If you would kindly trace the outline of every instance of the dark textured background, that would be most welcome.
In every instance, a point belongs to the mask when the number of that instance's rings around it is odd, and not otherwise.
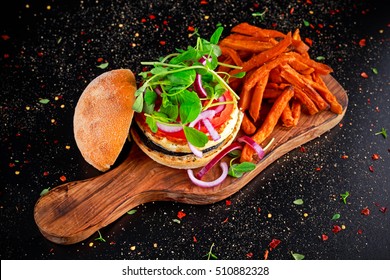
[[[389,67],[389,18],[384,1],[182,1],[31,1],[23,0],[2,2],[0,34],[0,134],[1,138],[0,195],[0,259],[202,259],[214,243],[213,252],[219,259],[262,259],[273,238],[282,242],[269,253],[268,259],[292,259],[291,252],[303,254],[306,259],[390,259],[390,253],[390,198],[390,139],[374,134],[384,127],[390,135]],[[106,242],[97,241],[98,234],[76,245],[60,246],[47,241],[40,233],[33,220],[33,207],[43,189],[62,184],[61,178],[68,182],[88,178],[100,174],[83,161],[74,141],[72,127],[74,108],[83,89],[95,77],[105,71],[117,68],[130,68],[137,73],[141,70],[140,61],[155,59],[194,42],[188,27],[198,28],[201,35],[208,38],[219,22],[225,26],[224,37],[231,27],[244,21],[266,28],[275,28],[286,33],[300,27],[302,37],[313,39],[310,57],[325,56],[325,62],[334,69],[333,75],[347,91],[350,99],[347,113],[339,126],[277,160],[248,185],[226,201],[206,206],[195,206],[170,202],[157,202],[140,205],[134,215],[126,215],[100,231]],[[351,192],[345,205],[340,199],[340,193]],[[186,213],[180,224],[174,221],[179,211]],[[336,234],[331,231],[334,225],[346,228]],[[268,9],[263,19],[251,15]],[[96,66],[109,61],[108,69],[100,69]],[[304,205],[294,205],[293,201],[299,198],[304,200]],[[368,217],[360,213],[366,206],[370,211]],[[334,213],[340,213],[340,219],[332,221]],[[39,103],[39,99],[50,99],[48,104]],[[372,160],[372,154],[379,154],[379,160]],[[358,43],[363,39],[367,40],[364,46]],[[367,73],[368,78],[361,77],[362,72]],[[312,24],[305,27],[304,20]],[[321,239],[324,233],[329,240]],[[371,68],[379,70],[376,75]]]

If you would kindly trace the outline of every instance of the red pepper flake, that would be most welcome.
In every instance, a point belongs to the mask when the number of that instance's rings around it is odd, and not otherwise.
[[[98,64],[99,63],[103,62],[104,59],[100,57],[97,59]]]
[[[109,245],[115,245],[117,243],[114,241],[110,241]]]
[[[364,78],[368,78],[368,74],[365,72],[363,72],[359,75]]]
[[[142,18],[141,21],[141,23],[146,23],[148,21],[144,18]]]
[[[342,230],[342,228],[340,226],[336,225],[334,225],[332,229],[332,232],[336,234]]]
[[[259,8],[260,4],[259,6],[259,3],[253,3],[253,7],[256,9]]]
[[[246,257],[250,259],[251,258],[253,257],[253,253],[251,252],[250,252],[246,254]]]
[[[43,174],[43,176],[48,176],[49,174],[49,172],[48,171],[44,171]]]
[[[300,152],[305,153],[307,151],[305,147],[301,146],[300,148]]]
[[[380,112],[380,110],[378,106],[376,106],[375,109],[376,112]]]
[[[328,239],[328,235],[324,234],[322,234],[321,237],[323,241],[329,240]]]
[[[9,40],[10,38],[8,35],[4,34],[2,36],[1,34],[1,38],[5,41]]]
[[[257,209],[258,214],[259,213],[261,212],[261,208],[259,206]]]
[[[379,208],[379,211],[383,213],[385,213],[387,211],[387,207],[380,206],[379,204],[375,202],[374,205]]]
[[[157,17],[155,15],[151,14],[149,15],[149,19],[153,20]]]
[[[270,251],[271,251],[277,247],[280,243],[281,241],[277,239],[273,239],[270,243],[269,245]]]
[[[4,59],[6,59],[10,57],[10,55],[6,53],[3,55]]]
[[[187,30],[190,32],[194,32],[195,30],[196,29],[192,26],[188,26]]]
[[[317,172],[321,171],[321,167],[317,167],[316,169],[315,167],[315,171],[317,171]]]
[[[164,20],[163,23],[163,25],[168,25],[168,21],[166,20]]]
[[[177,217],[180,219],[181,219],[186,216],[186,213],[182,212],[184,211],[180,211],[177,213]]]
[[[348,159],[348,155],[342,155],[341,158],[344,159]]]
[[[306,3],[307,4],[312,4],[312,1],[311,0],[307,0]]]
[[[67,180],[66,176],[62,175],[60,178],[61,181],[64,182]]]
[[[221,223],[227,223],[229,219],[228,217]]]
[[[9,167],[11,168],[15,167],[15,164],[13,163],[9,163]]]
[[[367,216],[370,214],[370,211],[368,207],[366,207],[361,210],[361,214]]]
[[[270,250],[265,250],[264,255],[264,260],[267,260],[268,259],[269,251]]]
[[[36,54],[40,57],[43,57],[43,52],[39,52]]]
[[[324,25],[320,23],[319,22],[318,27],[322,29],[324,26]]]
[[[374,172],[374,168],[371,164],[369,167],[369,171],[372,172]]]
[[[376,153],[375,152],[372,156],[372,160],[376,160],[380,159],[380,155]]]
[[[207,5],[208,3],[209,2],[205,0],[201,0],[200,3],[200,5]]]
[[[294,7],[292,7],[289,12],[291,16],[294,12]]]
[[[359,46],[362,47],[366,46],[366,39],[361,39],[359,42]]]
[[[231,204],[231,200],[226,200],[225,202],[226,206],[230,206]]]
[[[309,38],[305,38],[305,42],[311,47],[313,43],[313,41]]]
[[[363,233],[364,232],[360,229],[358,229],[357,234],[359,234],[359,235]]]
[[[309,24],[309,26],[311,29],[315,29],[315,26],[313,24]]]
[[[162,40],[158,43],[161,43],[159,44],[163,46],[166,45],[166,41]]]
[[[193,242],[196,243],[198,242],[196,236],[193,236]]]

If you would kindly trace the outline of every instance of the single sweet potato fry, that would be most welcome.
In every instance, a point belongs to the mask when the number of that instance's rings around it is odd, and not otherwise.
[[[292,110],[288,102],[283,110],[281,115],[281,119],[283,126],[288,127],[293,127],[294,125],[294,119],[292,115]]]
[[[271,37],[276,38],[284,38],[286,35],[283,33],[276,30],[267,29],[263,29],[259,27],[251,25],[247,23],[241,23],[233,27],[231,31],[234,33],[237,33],[245,35],[249,35],[254,37],[267,38]]]
[[[320,94],[330,105],[330,110],[335,113],[337,114],[341,114],[343,110],[342,106],[341,105],[337,100],[333,93],[330,92],[330,91],[321,77],[318,73],[313,73],[312,77],[313,77],[314,84],[313,82],[313,88],[315,88]]]
[[[249,113],[253,120],[257,121],[259,117],[259,113],[261,108],[261,104],[263,100],[263,93],[268,81],[270,71],[267,68],[265,71],[261,73],[261,75],[258,79],[257,83],[254,90],[250,105],[249,106]]]
[[[251,135],[255,133],[257,128],[253,122],[250,119],[246,113],[245,112],[242,122],[241,127],[245,134],[247,135]]]
[[[249,40],[235,40],[226,38],[220,42],[220,46],[223,47],[228,47],[235,50],[246,51],[250,51],[254,53],[257,53],[262,52],[271,48],[274,47],[274,44],[270,42],[255,41]]]
[[[298,123],[301,115],[301,102],[297,99],[293,99],[291,107],[292,115],[292,116],[294,120],[293,124],[295,127]]]

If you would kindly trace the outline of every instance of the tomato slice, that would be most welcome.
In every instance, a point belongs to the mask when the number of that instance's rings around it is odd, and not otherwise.
[[[228,103],[223,110],[214,116],[210,121],[214,128],[219,132],[218,128],[225,124],[229,120],[234,109],[234,103]],[[168,139],[173,142],[179,142],[186,141],[185,135],[183,131],[175,132],[166,132],[159,129],[155,134],[156,137],[164,137]],[[147,131],[151,131],[145,122],[145,118],[143,114],[137,114],[137,119]],[[234,96],[227,90],[224,95],[223,95],[226,101],[232,101]],[[202,125],[201,124],[200,128],[196,126],[196,128],[205,133],[207,132],[207,128]]]

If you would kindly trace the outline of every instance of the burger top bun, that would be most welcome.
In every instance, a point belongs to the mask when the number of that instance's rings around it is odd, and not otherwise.
[[[134,75],[131,70],[125,69],[119,69],[106,72],[97,77],[89,83],[80,97],[76,106],[73,120],[75,141],[82,155],[86,161],[97,169],[103,172],[108,170],[115,162],[120,153],[127,138],[134,113],[132,107],[135,99],[136,83]]]

